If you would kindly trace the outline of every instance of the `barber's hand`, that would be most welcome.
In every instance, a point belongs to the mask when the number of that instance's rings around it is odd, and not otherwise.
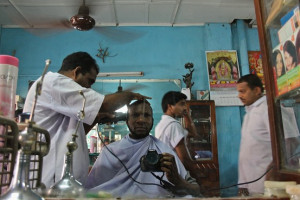
[[[97,119],[98,123],[104,124],[108,122],[106,121],[111,121],[115,118],[115,114],[114,113],[104,112],[99,112],[97,116]]]
[[[173,184],[176,185],[174,186],[181,184],[183,180],[184,181],[182,177],[179,175],[175,159],[173,155],[168,153],[162,153],[163,156],[162,157],[160,161],[161,161],[161,168],[166,174],[167,179]]]
[[[173,155],[168,153],[162,153],[162,157],[160,161],[162,172],[163,170],[166,174],[167,179],[175,186],[168,187],[169,190],[174,194],[178,196],[192,195],[195,196],[202,196],[200,186],[197,184],[191,184],[187,182],[184,178],[182,178],[178,172],[177,165],[175,159]]]
[[[151,97],[145,96],[138,93],[135,93],[131,92],[133,96],[132,100],[139,100],[152,99]]]

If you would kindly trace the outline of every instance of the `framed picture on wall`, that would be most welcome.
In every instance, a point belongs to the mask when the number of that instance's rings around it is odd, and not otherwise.
[[[220,51],[206,51],[206,57],[208,73],[209,77],[210,95],[210,99],[215,101],[215,106],[242,106],[241,102],[238,97],[236,89],[237,80],[240,78],[239,71],[239,66],[237,56],[237,52],[234,50],[224,50]]]
[[[259,51],[248,51],[248,56],[249,68],[249,72],[252,74],[256,74],[261,80],[264,86],[265,83],[263,74],[262,59],[261,52]]]
[[[228,88],[229,89],[235,89],[237,81],[240,77],[239,72],[239,66],[237,56],[237,52],[234,50],[223,50],[221,51],[206,51],[206,59],[209,78],[209,82],[210,90],[216,90]]]

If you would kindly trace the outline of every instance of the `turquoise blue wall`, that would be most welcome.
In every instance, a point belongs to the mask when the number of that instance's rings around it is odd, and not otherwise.
[[[59,30],[50,32],[43,30],[1,29],[0,44],[0,54],[11,54],[16,49],[16,56],[20,61],[17,93],[25,98],[27,91],[28,80],[34,80],[42,73],[45,63],[45,59],[51,59],[52,63],[49,70],[53,71],[57,71],[63,58],[70,53],[77,51],[86,51],[95,57],[99,64],[101,72],[126,71],[142,71],[146,74],[141,78],[150,79],[182,79],[182,75],[188,73],[183,64],[193,61],[195,70],[193,76],[194,85],[193,90],[194,96],[196,90],[209,90],[205,55],[205,51],[212,50],[237,50],[242,75],[249,73],[247,51],[252,51],[259,50],[259,43],[257,29],[251,29],[246,26],[243,21],[238,20],[235,24],[209,24],[199,27],[113,27],[103,28],[86,32],[81,32],[73,30]],[[220,170],[220,181],[221,187],[237,184],[237,170],[238,156],[242,118],[244,112],[242,107],[216,107],[217,125],[218,147]],[[100,42],[103,47],[109,47],[109,52],[113,55],[117,54],[116,56],[106,58],[105,63],[95,56]],[[221,191],[222,196],[231,196],[236,195],[237,188],[235,187]]]

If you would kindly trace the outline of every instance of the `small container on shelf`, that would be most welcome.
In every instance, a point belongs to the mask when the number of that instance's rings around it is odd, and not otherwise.
[[[296,182],[294,181],[265,181],[264,184],[264,196],[269,197],[273,197],[282,198],[289,197],[289,194],[286,192],[286,188],[287,186],[296,185]]]
[[[290,200],[300,200],[300,185],[289,185],[287,186],[286,187],[286,191],[290,196]]]

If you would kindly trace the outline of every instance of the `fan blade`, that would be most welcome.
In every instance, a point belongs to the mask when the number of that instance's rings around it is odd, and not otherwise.
[[[33,35],[41,37],[47,37],[51,35],[57,34],[63,32],[72,31],[73,29],[73,28],[70,23],[69,20],[65,19],[64,20],[60,20],[60,22],[56,23],[51,23],[44,26],[31,28],[24,28],[24,30],[25,30]]]
[[[63,27],[69,29],[73,29],[73,28],[69,19],[65,19],[60,21],[62,22],[61,23]]]

